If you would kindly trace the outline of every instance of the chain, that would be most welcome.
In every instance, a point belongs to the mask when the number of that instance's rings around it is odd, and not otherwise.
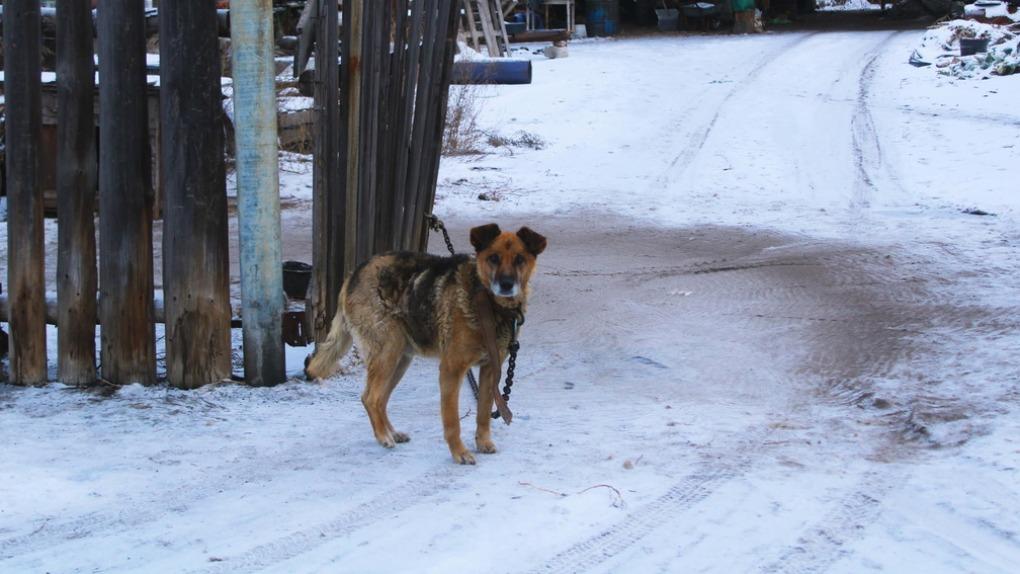
[[[451,255],[455,255],[455,250],[446,227],[440,219],[434,215],[430,214],[426,216],[430,229],[441,232],[445,243]]]
[[[512,325],[511,340],[508,346],[508,366],[502,395],[504,400],[509,402],[515,371],[517,354],[520,347],[517,337],[519,322],[516,318]],[[436,216],[432,214],[426,214],[426,221],[430,229],[442,233],[445,244],[451,255],[456,253],[448,232],[443,222]],[[479,393],[478,383],[473,372],[469,369],[467,373],[468,381],[476,401]],[[501,418],[498,410],[491,413],[493,419]]]
[[[509,354],[507,371],[503,391],[503,397],[504,401],[509,402],[512,388],[515,371],[517,354],[520,346],[517,337],[517,332],[518,322],[514,319],[510,345],[508,347]],[[497,410],[491,414],[493,419],[497,419],[501,416]]]

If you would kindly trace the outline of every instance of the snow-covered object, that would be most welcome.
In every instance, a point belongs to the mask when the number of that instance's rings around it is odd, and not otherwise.
[[[466,42],[458,42],[458,51],[455,57],[455,61],[483,61],[491,59],[489,56],[483,55],[479,52],[468,46]]]
[[[1009,75],[1020,71],[1020,37],[1004,27],[970,20],[952,20],[938,27],[928,30],[923,37],[920,44],[911,55],[910,62],[916,65],[933,65],[940,74],[966,79],[983,79],[997,75]],[[966,56],[960,56],[960,38],[989,39],[987,52]]]
[[[1020,22],[1020,9],[1010,13],[1008,4],[1004,2],[993,0],[980,0],[965,6],[965,14],[969,14],[970,11],[982,11],[979,15],[988,18],[998,18],[1003,17],[1008,18],[1015,22]]]
[[[818,0],[817,5],[819,11],[850,11],[877,10],[881,9],[881,4],[873,3],[868,0]]]

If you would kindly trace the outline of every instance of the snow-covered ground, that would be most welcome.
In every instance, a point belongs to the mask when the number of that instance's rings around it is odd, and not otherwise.
[[[363,370],[349,359],[345,374],[319,383],[292,382],[269,390],[227,385],[191,392],[129,386],[105,397],[52,385],[41,389],[0,388],[0,571],[377,572],[1015,572],[1020,560],[1020,366],[1019,164],[1015,159],[1020,140],[1020,76],[961,82],[906,64],[922,30],[686,37],[668,36],[571,44],[569,59],[536,60],[532,86],[479,88],[480,124],[511,139],[524,133],[545,147],[499,147],[486,155],[444,160],[436,209],[464,250],[469,226],[494,220],[511,229],[525,223],[548,236],[525,329],[512,402],[516,422],[494,428],[499,452],[468,468],[452,464],[441,436],[435,362],[418,359],[391,401],[391,418],[413,441],[388,451],[375,444],[359,400]],[[292,254],[307,248],[307,169],[299,167],[285,180]],[[471,439],[473,413],[464,420],[464,439]],[[474,413],[465,390],[461,411]]]

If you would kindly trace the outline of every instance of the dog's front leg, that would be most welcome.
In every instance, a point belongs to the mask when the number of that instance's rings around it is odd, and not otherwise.
[[[489,454],[496,452],[496,447],[491,438],[491,413],[494,401],[493,391],[497,389],[498,379],[495,384],[491,383],[493,377],[499,377],[500,371],[498,365],[494,367],[491,363],[485,363],[480,368],[479,379],[478,406],[476,436],[476,447],[478,452]]]
[[[441,413],[444,430],[444,436],[454,460],[460,464],[475,464],[475,459],[462,442],[460,434],[459,393],[461,384],[469,367],[469,364],[456,363],[443,359],[440,365]]]

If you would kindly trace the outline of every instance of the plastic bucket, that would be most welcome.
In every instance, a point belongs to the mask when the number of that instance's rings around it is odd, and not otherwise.
[[[289,298],[301,300],[306,298],[311,276],[312,266],[302,262],[294,261],[287,261],[283,263],[283,288]]]
[[[964,38],[959,39],[960,47],[960,52],[961,56],[967,56],[986,52],[989,43],[989,39],[980,39],[974,38],[970,39]]]
[[[587,31],[590,36],[611,36],[617,34],[619,27],[619,4],[618,0],[586,0]]]

